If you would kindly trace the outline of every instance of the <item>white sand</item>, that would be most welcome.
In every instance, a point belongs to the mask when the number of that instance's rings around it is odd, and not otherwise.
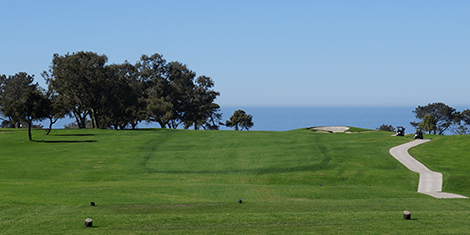
[[[339,132],[344,132],[348,130],[349,128],[350,127],[342,126],[327,126],[323,127],[317,127],[311,128],[314,130],[328,132],[338,133]]]

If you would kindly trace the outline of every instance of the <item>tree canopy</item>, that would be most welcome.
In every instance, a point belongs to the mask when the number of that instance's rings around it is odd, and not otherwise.
[[[460,120],[464,122],[465,124],[470,125],[470,109],[465,109],[467,110],[463,110],[460,114]]]
[[[450,127],[451,127],[458,118],[459,114],[455,109],[443,103],[431,103],[425,106],[418,106],[413,112],[415,115],[416,119],[423,120],[427,114],[428,115],[426,123],[428,124],[432,124],[436,127],[430,130],[427,130],[429,133],[442,135]],[[416,127],[420,125],[420,122],[411,122],[409,123]]]
[[[422,122],[418,125],[421,128],[425,131],[426,131],[430,132],[428,133],[435,132],[437,128],[436,125],[436,121],[437,121],[433,116],[432,114],[426,114],[423,118]]]
[[[51,103],[44,93],[37,83],[33,85],[34,77],[23,72],[8,76],[2,75],[0,79],[0,105],[3,115],[8,118],[11,126],[19,127],[21,124],[25,124],[28,128],[28,136],[30,141],[32,140],[31,131],[33,121],[37,121],[45,119],[50,111]]]
[[[28,136],[30,141],[32,140],[31,129],[33,125],[33,121],[39,121],[47,118],[49,112],[50,104],[50,100],[45,96],[41,90],[36,87],[29,87],[23,95],[21,99],[15,102],[15,107],[17,114],[21,116],[21,117],[26,123],[28,127]]]
[[[236,110],[232,116],[231,115],[230,120],[227,120],[225,125],[228,127],[234,127],[236,131],[245,129],[248,131],[254,124],[252,120],[252,115],[246,114],[246,112],[242,110]]]
[[[71,115],[75,118],[79,128],[85,128],[87,117],[89,114],[95,127],[98,127],[97,122],[97,118],[102,108],[102,102],[105,94],[104,90],[106,85],[105,78],[105,64],[108,58],[104,55],[99,55],[93,52],[84,52],[80,52],[61,56],[58,54],[54,54],[49,73],[45,72],[43,73],[50,90],[58,94],[58,98],[70,111]]]
[[[394,132],[395,130],[395,128],[391,125],[382,124],[378,129],[377,127],[377,130],[384,131],[389,131]]]
[[[34,77],[23,72],[19,72],[14,75],[8,75],[10,76],[2,75],[0,77],[0,108],[5,119],[3,120],[5,125],[7,122],[9,126],[16,127],[20,127],[23,121],[21,117],[16,111],[15,103],[21,99],[28,89],[32,89],[38,86],[37,85],[33,85]]]
[[[213,101],[221,94],[213,90],[214,82],[210,77],[204,76],[196,77],[196,73],[189,69],[186,65],[179,62],[166,62],[161,55],[155,54],[151,56],[143,55],[140,60],[136,65],[141,80],[147,87],[146,93],[147,109],[147,120],[159,123],[162,128],[176,128],[182,124],[187,128],[193,125],[196,130],[201,127],[215,129],[221,117],[220,110],[220,106]]]
[[[184,128],[205,129],[218,129],[221,117],[220,106],[214,101],[221,94],[214,90],[214,81],[208,76],[199,76],[186,65],[177,61],[167,62],[162,55],[156,53],[150,56],[144,55],[134,65],[126,61],[121,64],[106,64],[108,60],[107,56],[91,52],[80,51],[72,54],[68,53],[64,55],[54,54],[49,70],[41,74],[48,86],[47,92],[42,90],[37,84],[32,84],[34,77],[23,73],[19,73],[13,76],[1,75],[0,80],[0,112],[6,117],[1,121],[9,125],[18,127],[22,121],[28,123],[39,118],[46,118],[50,120],[49,131],[58,119],[68,116],[75,119],[78,128],[85,128],[89,125],[93,128],[112,128],[119,129],[130,128],[134,129],[141,121],[156,122],[163,128],[177,128],[182,124]],[[27,118],[12,111],[13,103],[19,100],[24,101],[23,105],[29,105],[44,100],[48,101],[40,105],[45,105],[45,112],[39,115],[39,110],[34,110],[35,114]],[[251,126],[247,125],[243,127],[247,129]]]
[[[80,52],[61,56],[55,53],[49,72],[44,72],[43,76],[46,80],[52,93],[56,95],[58,102],[62,103],[69,110],[68,114],[76,119],[79,128],[84,128],[89,116],[92,128],[108,128],[123,129],[127,127],[135,128],[140,121],[157,122],[163,128],[178,128],[182,123],[186,129],[192,126],[196,129],[210,127],[214,128],[221,116],[220,111],[220,106],[213,101],[221,94],[213,90],[214,83],[210,77],[204,76],[196,77],[196,73],[189,69],[186,65],[176,61],[167,63],[161,54],[143,55],[135,65],[129,63],[106,65],[107,57],[93,52]]]

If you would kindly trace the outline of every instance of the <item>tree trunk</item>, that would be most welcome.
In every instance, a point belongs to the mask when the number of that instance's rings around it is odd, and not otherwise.
[[[73,114],[76,120],[76,123],[79,129],[80,129],[80,122],[78,117],[74,112]]]
[[[81,114],[74,111],[73,112],[73,116],[74,114],[77,124],[78,128],[81,129],[86,128],[86,113],[84,117],[83,117],[80,115]]]
[[[85,118],[81,118],[80,120],[79,129],[86,129],[86,119]]]
[[[94,109],[91,109],[91,129],[97,129],[100,127],[97,124],[97,120],[96,116],[97,116]]]
[[[138,122],[133,122],[135,121],[131,122],[132,130],[135,130],[137,125],[138,125]]]
[[[28,133],[29,141],[32,141],[32,136],[31,132],[32,126],[32,121],[27,120],[28,128]]]
[[[197,119],[195,117],[194,124],[194,130],[199,130],[199,127],[197,123]]]
[[[45,134],[46,135],[48,135],[51,131],[52,127],[55,122],[57,122],[58,119],[57,118],[54,122],[53,119],[55,118],[51,117],[49,118],[50,122],[49,127]]]
[[[157,121],[161,127],[162,128],[166,128],[166,124],[165,123],[161,121]]]

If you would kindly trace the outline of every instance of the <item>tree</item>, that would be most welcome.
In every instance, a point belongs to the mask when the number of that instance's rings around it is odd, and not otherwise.
[[[21,116],[15,111],[14,103],[22,98],[23,94],[25,94],[28,89],[32,89],[37,87],[37,84],[33,85],[34,77],[23,72],[19,72],[12,76],[0,75],[0,109],[4,117],[2,123],[5,126],[10,126],[14,127],[19,128],[23,121]]]
[[[209,129],[210,130],[218,130],[220,125],[224,125],[221,121],[222,117],[222,113],[220,113],[220,105],[213,103],[212,102],[206,111],[206,120],[204,120],[204,124],[202,126],[205,130]]]
[[[195,130],[199,129],[201,126],[205,129],[218,129],[218,124],[220,121],[222,115],[220,113],[220,106],[214,102],[217,97],[221,94],[213,90],[214,83],[210,77],[204,76],[199,76],[196,80],[196,84],[190,93],[188,105],[185,110],[184,117],[184,123],[186,128],[193,125]]]
[[[189,127],[188,123],[192,123],[194,120],[194,112],[196,112],[194,109],[199,105],[197,100],[194,100],[195,96],[195,90],[194,78],[196,77],[196,73],[189,69],[186,65],[176,61],[177,62],[171,62],[167,64],[167,71],[166,78],[169,83],[170,87],[170,94],[169,98],[170,98],[174,114],[172,119],[170,119],[170,124],[172,128],[177,128],[181,123],[185,123],[185,128]]]
[[[238,132],[240,126],[241,129],[240,130],[246,129],[248,131],[254,124],[252,120],[252,115],[246,114],[245,111],[241,110],[238,110],[234,112],[234,113],[230,118],[230,120],[227,120],[225,125],[228,127],[234,127]]]
[[[244,119],[243,117],[240,122],[241,131],[242,130],[244,129],[248,131],[250,130],[248,129],[254,126],[254,124],[252,120],[252,115],[246,115]]]
[[[139,79],[143,85],[142,87],[143,97],[146,103],[147,121],[151,122],[151,121],[159,123],[162,128],[171,127],[172,120],[176,120],[177,116],[173,106],[173,95],[171,83],[168,79],[168,68],[166,62],[160,54],[156,53],[151,56],[142,55],[140,61],[135,65],[139,75]]]
[[[469,133],[468,129],[469,128],[463,125],[459,125],[457,126],[453,129],[453,133],[459,135],[464,135]]]
[[[460,120],[464,122],[465,124],[470,125],[470,109],[465,109],[467,110],[463,110],[460,114]]]
[[[377,130],[384,131],[389,131],[394,132],[395,130],[395,128],[391,125],[382,124],[378,129],[377,127]]]
[[[134,95],[138,99],[134,101],[135,97],[131,97],[131,105],[127,107],[128,118],[128,121],[132,129],[135,129],[138,124],[143,121],[147,118],[146,105],[147,107],[146,99],[149,95],[146,93],[148,86],[148,82],[142,79],[139,73],[138,69],[136,65],[131,65],[127,61],[122,65],[120,65],[120,77],[122,77],[126,84],[131,90]]]
[[[34,121],[39,121],[46,118],[50,103],[40,87],[36,84],[32,84],[34,80],[34,76],[21,72],[9,77],[2,74],[0,84],[0,103],[1,109],[4,115],[9,118],[10,122],[14,126],[18,127],[22,123],[26,124],[28,128],[28,132],[29,140],[32,141],[31,130]]]
[[[48,112],[50,105],[50,101],[37,87],[33,86],[26,90],[21,99],[14,103],[14,109],[17,114],[21,119],[25,121],[28,127],[28,136],[30,141],[32,141],[31,129],[34,121],[39,121],[43,120],[47,118]]]
[[[452,125],[453,125],[456,119],[459,116],[455,109],[446,105],[443,103],[433,103],[425,106],[418,106],[414,111],[416,119],[424,119],[425,115],[430,115],[434,119],[431,123],[435,123],[435,127],[433,130],[429,130],[429,133],[437,134],[441,135]],[[409,123],[416,127],[419,126],[420,122],[411,122]]]
[[[150,56],[143,55],[136,66],[142,81],[147,84],[147,111],[148,115],[147,120],[158,122],[162,128],[176,128],[182,123],[186,129],[194,125],[195,131],[201,127],[209,129],[217,129],[221,117],[220,110],[220,106],[213,101],[221,94],[213,90],[214,83],[210,77],[204,76],[200,76],[196,78],[196,73],[189,69],[186,65],[176,61],[167,63],[160,54],[155,54]]]
[[[144,106],[141,99],[139,99],[139,94],[133,85],[136,82],[135,79],[137,75],[134,66],[126,62],[122,64],[115,64],[106,66],[106,75],[103,83],[106,84],[104,89],[103,89],[102,110],[99,117],[101,124],[101,128],[113,126],[116,129],[123,129],[130,125],[133,130],[139,122],[145,118],[139,113],[143,112]]]
[[[184,124],[185,128],[192,126],[197,130],[201,127],[215,129],[221,117],[220,108],[214,101],[220,93],[213,90],[214,82],[208,77],[204,76],[196,77],[196,73],[190,70],[186,65],[179,62],[167,63],[159,53],[151,56],[142,55],[141,59],[134,66],[126,62],[122,64],[105,65],[108,58],[104,55],[100,56],[92,52],[79,52],[62,56],[55,54],[49,72],[43,72],[43,76],[48,83],[50,92],[56,95],[58,104],[64,104],[70,117],[75,117],[78,128],[86,128],[87,117],[90,117],[92,128],[109,128],[122,129],[130,126],[134,129],[138,123],[143,120],[158,122],[162,128],[177,128],[180,124]]]
[[[48,84],[50,89],[58,94],[58,98],[67,108],[75,118],[79,128],[85,128],[88,114],[92,121],[92,126],[95,128],[99,127],[99,120],[97,120],[103,107],[103,100],[106,93],[104,92],[105,88],[105,64],[108,58],[104,55],[99,55],[93,52],[80,52],[61,56],[54,53],[49,72],[43,72],[43,76]]]
[[[428,131],[428,133],[434,132],[435,134],[436,128],[436,120],[433,116],[432,114],[426,114],[423,119],[423,120],[418,126],[424,130],[424,131]]]
[[[50,90],[47,92],[47,96],[49,100],[49,105],[50,105],[47,109],[47,119],[49,119],[49,126],[45,134],[46,135],[47,135],[51,132],[53,124],[54,124],[60,119],[65,117],[69,112],[69,111],[63,103],[58,99],[57,94],[52,93]]]
[[[468,129],[469,128],[464,125],[470,125],[470,109],[466,109],[461,112],[456,112],[456,114],[454,120],[454,126],[452,130],[454,134],[460,135],[464,135],[469,133]],[[463,121],[463,125],[462,123]]]

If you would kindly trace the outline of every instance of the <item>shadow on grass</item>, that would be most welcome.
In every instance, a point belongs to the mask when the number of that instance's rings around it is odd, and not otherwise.
[[[135,129],[121,129],[118,131],[151,131],[156,132],[171,131],[178,130],[180,129],[164,128],[137,128]]]
[[[94,134],[55,134],[57,135],[53,135],[56,136],[94,136]]]
[[[32,141],[36,142],[51,143],[85,143],[90,142],[88,143],[99,142],[95,140],[91,140],[75,141],[59,141],[61,140],[55,141],[48,141],[40,140],[42,141],[34,140]]]
[[[276,174],[294,172],[311,171],[315,172],[316,171],[333,169],[336,165],[329,163],[332,157],[325,157],[322,162],[316,164],[300,166],[293,167],[279,168],[271,168],[249,169],[232,170],[218,171],[205,171],[177,170],[160,171],[156,170],[148,169],[150,173],[156,173],[179,174],[234,174],[241,173],[257,175],[272,174]]]

